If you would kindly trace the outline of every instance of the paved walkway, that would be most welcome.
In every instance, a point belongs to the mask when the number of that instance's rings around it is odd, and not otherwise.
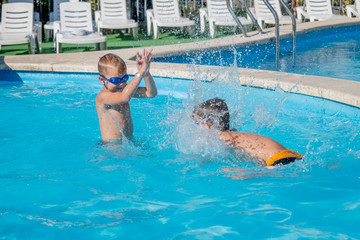
[[[241,75],[240,80],[242,84],[265,88],[272,89],[278,86],[287,91],[299,93],[328,99],[355,106],[360,108],[360,82],[348,80],[337,79],[325,77],[309,76],[279,72],[261,70],[237,68]],[[9,56],[0,59],[0,69],[26,70],[37,71],[80,72],[97,72],[97,63],[100,57],[109,52],[117,54],[123,58],[127,65],[129,74],[136,74],[135,57],[136,51],[142,51],[139,48],[77,53],[49,54],[33,55]],[[171,56],[181,54],[185,52],[189,53],[203,49],[217,49],[226,48],[230,46],[240,47],[258,43],[265,43],[270,41],[274,41],[275,35],[274,28],[265,30],[265,34],[259,35],[255,32],[251,32],[248,38],[239,35],[191,43],[162,46],[153,47],[153,57]],[[227,72],[221,67],[200,65],[196,72],[191,69],[185,64],[164,63],[154,62],[151,67],[151,73],[155,76],[177,78],[211,80],[216,76],[219,78],[223,77],[218,73]],[[318,30],[343,26],[360,25],[360,19],[335,20],[335,21],[304,23],[297,25],[297,35]],[[291,37],[291,25],[280,27],[280,38]],[[199,73],[202,75],[195,75]]]

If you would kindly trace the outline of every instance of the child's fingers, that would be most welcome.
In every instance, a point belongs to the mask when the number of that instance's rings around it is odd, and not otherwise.
[[[148,59],[149,53],[149,51],[147,50],[145,50],[145,58]]]
[[[139,60],[140,59],[140,55],[138,51],[136,54],[137,60]]]
[[[149,62],[151,57],[152,59],[152,57],[151,53],[152,49],[148,51],[147,50],[147,54],[146,58]]]
[[[154,50],[152,49],[148,50],[147,49],[148,56],[151,56],[151,52]]]
[[[142,58],[146,57],[145,56],[145,49],[143,49]]]

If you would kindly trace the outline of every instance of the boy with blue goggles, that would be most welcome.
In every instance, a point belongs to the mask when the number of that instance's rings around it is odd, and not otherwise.
[[[130,82],[126,83],[130,77],[127,74],[125,62],[118,56],[114,54],[107,54],[100,58],[98,63],[99,79],[103,87],[101,91],[97,96],[95,100],[99,120],[102,139],[104,141],[118,141],[125,137],[130,137],[133,132],[133,127],[129,102],[132,97],[141,98],[151,98],[157,96],[157,90],[156,85],[150,73],[150,64],[152,60],[151,51],[146,51],[144,49],[141,57],[139,53],[136,54],[136,66],[138,71]],[[145,81],[145,87],[138,87],[142,79]]]

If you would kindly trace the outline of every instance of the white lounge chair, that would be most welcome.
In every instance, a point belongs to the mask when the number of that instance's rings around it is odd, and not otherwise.
[[[138,29],[138,23],[131,19],[127,18],[126,4],[126,0],[100,0],[100,11],[95,11],[95,19],[98,32],[102,29],[132,29],[132,34],[135,39],[137,39]]]
[[[351,18],[353,17],[351,16],[354,16],[358,18],[360,18],[360,0],[355,0],[355,3],[352,5],[347,5],[346,8],[346,12],[348,17]]]
[[[45,25],[44,23],[45,38],[47,42],[49,39],[50,32],[53,32],[53,36],[54,34],[54,22],[56,21],[60,21],[60,3],[65,2],[69,2],[69,0],[53,0],[53,10],[49,15],[49,20]],[[73,1],[77,2],[77,0],[70,0]]]
[[[33,55],[35,52],[35,46],[37,43],[38,50],[40,50],[37,39],[37,35],[33,28],[33,4],[29,3],[8,3],[2,5],[2,13],[0,29],[0,50],[2,45],[10,45],[25,44],[29,44],[29,50]]]
[[[275,24],[275,20],[274,16],[271,12],[270,10],[263,1],[264,0],[254,0],[254,9],[250,9],[257,20],[261,28],[265,24]],[[282,25],[292,24],[292,20],[290,16],[288,15],[283,15],[281,9],[279,0],[269,0],[269,2],[276,12],[279,18],[279,24]],[[296,20],[298,24],[299,23],[301,22],[300,20]]]
[[[39,12],[37,12],[33,11],[33,26],[35,33],[36,31],[37,39],[37,43],[39,46],[39,50],[41,53],[42,41],[42,23],[40,20],[40,16]],[[6,2],[11,3],[30,3],[34,5],[34,0],[9,0]]]
[[[146,10],[147,20],[147,32],[149,36],[151,33],[151,25],[153,26],[154,40],[158,38],[159,27],[188,27],[190,34],[191,32],[191,26],[195,25],[195,22],[187,18],[180,17],[179,5],[177,0],[152,0],[153,5],[153,9]]]
[[[312,22],[317,20],[318,21],[322,21],[340,19],[344,19],[347,17],[345,16],[333,14],[332,10],[331,1],[329,0],[305,0],[305,7],[296,7],[298,20],[303,18],[308,19]]]
[[[205,32],[205,25],[206,19],[209,23],[210,37],[215,38],[216,26],[233,26],[237,27],[238,26],[236,22],[232,16],[231,15],[228,9],[226,4],[226,0],[207,0],[207,8],[204,8],[200,9],[200,22],[201,32]],[[243,25],[251,25],[252,21],[251,20],[244,17],[238,17],[240,21]]]
[[[84,2],[65,2],[60,4],[60,22],[54,22],[55,39],[55,43],[56,53],[62,52],[61,45],[62,43],[75,44],[82,44],[95,43],[97,49],[101,48],[106,50],[106,36],[104,36],[99,32],[94,31],[93,23],[92,22],[91,7],[90,3]]]

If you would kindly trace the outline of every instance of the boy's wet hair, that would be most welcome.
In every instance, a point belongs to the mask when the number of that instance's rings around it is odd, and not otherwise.
[[[105,75],[107,73],[107,69],[110,67],[117,67],[115,68],[125,67],[126,65],[124,61],[117,55],[110,53],[101,57],[98,63],[98,70],[101,75]]]
[[[200,121],[203,121],[210,124],[213,127],[217,129],[222,131],[229,130],[230,126],[230,116],[228,108],[226,103],[224,100],[217,98],[213,98],[202,103],[196,107],[193,113],[193,117],[196,116],[198,117]]]

